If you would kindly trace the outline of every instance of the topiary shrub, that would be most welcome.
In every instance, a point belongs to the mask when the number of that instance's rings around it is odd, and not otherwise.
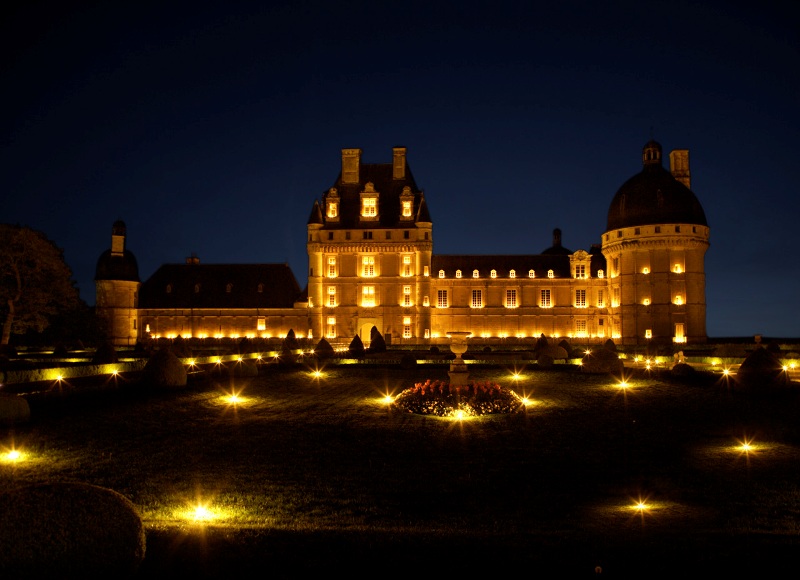
[[[357,358],[361,358],[365,356],[365,348],[362,341],[358,335],[355,335],[348,348],[348,352],[350,357]]]
[[[30,408],[28,402],[24,397],[8,393],[0,393],[0,425],[9,426],[20,424],[29,421],[30,417]]]
[[[617,350],[616,345],[613,340],[609,338],[604,342],[603,347],[607,350],[611,351],[612,352],[616,352]]]
[[[432,354],[439,354],[440,352],[440,350],[438,346],[434,345],[429,349]]]
[[[118,357],[114,345],[109,341],[105,341],[96,349],[92,359],[92,364],[96,365],[107,364],[113,364],[118,362]]]
[[[336,354],[331,344],[323,337],[317,344],[314,350],[316,356],[322,359],[333,357]]]
[[[685,363],[678,363],[673,366],[671,370],[671,374],[676,377],[689,377],[693,375],[695,371],[693,367],[688,364],[684,362]]]
[[[623,362],[619,357],[617,353],[604,348],[597,348],[584,355],[582,359],[581,370],[583,372],[595,374],[611,374],[618,377],[622,377],[623,371]]]
[[[791,382],[779,358],[773,353],[764,348],[759,347],[742,362],[736,374],[735,380],[738,388],[748,391],[761,392],[769,392],[789,386]]]
[[[570,344],[566,339],[562,339],[558,344],[561,348],[563,348],[565,352],[570,353],[572,349],[571,345]]]
[[[28,486],[0,494],[0,547],[0,578],[132,578],[145,556],[146,540],[142,521],[134,506],[127,498],[112,490],[82,483],[52,483]]]
[[[376,326],[373,326],[370,332],[370,345],[367,350],[368,353],[379,353],[386,352],[387,349],[384,337],[378,330]]]
[[[563,347],[555,345],[547,347],[540,352],[539,357],[540,358],[543,356],[548,356],[554,360],[566,360],[568,357],[568,351],[563,348]]]
[[[410,370],[416,367],[417,363],[417,360],[415,355],[411,353],[405,353],[401,358],[400,364],[402,369],[406,370]]]
[[[300,349],[301,347],[299,342],[296,337],[294,330],[290,329],[285,337],[281,348],[282,352],[288,352]]]
[[[162,348],[150,357],[143,370],[143,380],[149,385],[157,387],[164,387],[168,388],[185,387],[187,383],[187,371],[181,362],[173,352],[168,348]]]
[[[486,346],[482,349],[484,353],[488,353],[492,352],[492,350],[490,346]],[[463,359],[463,356],[462,357]]]
[[[192,352],[189,345],[187,341],[182,338],[179,334],[172,342],[170,346],[170,350],[179,358],[192,358]]]
[[[541,368],[551,368],[554,363],[554,359],[551,355],[547,354],[540,354],[537,359],[537,365]]]

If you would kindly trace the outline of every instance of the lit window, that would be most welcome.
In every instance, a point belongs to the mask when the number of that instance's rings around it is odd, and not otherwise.
[[[439,278],[445,278],[445,274],[444,270],[439,270],[438,275]]]
[[[679,294],[675,296],[675,301],[673,302],[677,305],[682,305],[683,303],[683,299],[682,295]]]
[[[509,273],[509,278],[516,278],[516,274],[515,270],[511,269]]]
[[[575,331],[577,336],[581,337],[585,337],[587,334],[587,320],[575,320]]]
[[[336,317],[327,317],[327,325],[326,334],[327,338],[336,338],[337,334],[336,333]]]
[[[426,329],[428,328],[424,329],[424,337],[425,339],[429,339],[430,337],[430,329]]]
[[[328,306],[331,307],[335,307],[336,305],[336,287],[332,286],[328,286]]]
[[[474,271],[473,269],[472,277],[475,278],[479,278],[479,272],[476,268]]]
[[[645,298],[643,301],[643,305],[648,306],[650,305],[650,300],[649,298]]]
[[[575,278],[579,278],[581,279],[586,278],[586,269],[585,265],[581,264],[575,266]]]
[[[549,308],[552,306],[551,299],[551,293],[550,289],[542,289],[540,292],[540,306],[543,308]]]
[[[548,278],[554,278],[554,273],[552,269],[550,270],[548,270]]]
[[[490,276],[491,278],[495,278],[497,277],[497,273],[496,270],[492,269],[490,272]]]
[[[364,286],[362,289],[362,307],[375,307],[375,286]]]
[[[338,204],[335,202],[328,202],[328,208],[327,217],[330,218],[336,218],[338,215]]]
[[[686,342],[685,331],[683,323],[675,323],[675,331],[674,342],[678,343],[682,343]]]
[[[437,308],[449,308],[448,295],[448,290],[438,290],[437,295]]]
[[[599,289],[597,293],[597,307],[601,308],[605,307],[604,292],[602,289]]]
[[[424,266],[423,269],[423,276],[428,277],[429,275],[429,268],[428,266]]]
[[[362,256],[362,265],[363,267],[362,272],[362,276],[367,277],[371,277],[375,276],[375,260],[374,256]]]
[[[403,289],[403,300],[402,305],[406,307],[412,306],[411,305],[411,286],[404,286]]]
[[[616,286],[613,290],[613,294],[612,307],[618,307],[620,303],[620,288]]]
[[[403,332],[403,337],[406,338],[410,338],[412,337],[411,326],[411,318],[409,317],[404,317],[403,321],[404,325]]]
[[[428,307],[429,305],[429,298],[428,296],[424,296],[423,299],[423,305],[424,307]]]
[[[377,217],[377,198],[371,197],[366,197],[362,199],[362,217]]]
[[[642,269],[642,273],[646,275],[650,273],[650,271],[649,267],[645,267]]]
[[[328,256],[328,277],[337,277],[336,260],[336,256]]]
[[[603,279],[604,277],[604,270],[600,269],[602,270],[598,270],[598,277],[599,279]]]
[[[532,268],[530,271],[529,269],[528,276],[530,278],[535,278],[535,272]]]
[[[586,308],[586,289],[577,289],[575,296],[575,306],[578,308]]]
[[[652,337],[652,330],[650,329],[646,329],[645,332],[645,338],[647,339],[651,339]]]
[[[412,275],[411,268],[412,257],[409,255],[404,255],[403,258],[403,271],[402,275],[405,277],[408,277]]]
[[[675,264],[673,269],[675,273],[682,273],[683,269],[681,265],[679,264]]]
[[[482,290],[472,290],[472,295],[471,308],[483,308],[482,297]]]
[[[402,213],[403,217],[411,217],[412,213],[412,202],[410,201],[403,201],[402,204]]]
[[[327,319],[327,323],[330,324],[336,324],[336,318],[334,317],[328,317]]]
[[[456,278],[460,278],[462,277],[462,273],[461,270],[456,270]]]
[[[506,294],[506,308],[517,308],[517,294],[516,289],[507,289]]]

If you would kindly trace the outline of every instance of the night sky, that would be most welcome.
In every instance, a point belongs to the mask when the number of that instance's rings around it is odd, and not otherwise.
[[[1,221],[38,228],[63,249],[84,300],[94,305],[94,270],[98,256],[109,247],[112,222],[124,219],[143,281],[163,263],[181,263],[194,252],[205,263],[289,262],[301,287],[307,283],[306,225],[313,203],[338,177],[341,148],[362,148],[364,163],[389,163],[393,146],[407,146],[409,166],[430,203],[436,254],[531,254],[551,246],[553,228],[561,228],[566,248],[589,250],[605,230],[608,206],[619,187],[641,169],[641,147],[652,137],[662,144],[665,157],[674,148],[689,148],[693,189],[706,211],[712,244],[706,256],[708,336],[800,337],[800,261],[795,250],[800,212],[800,19],[788,1],[740,5],[729,2],[550,2],[392,2],[366,2],[15,2],[25,6],[4,10],[0,24],[2,92]]]

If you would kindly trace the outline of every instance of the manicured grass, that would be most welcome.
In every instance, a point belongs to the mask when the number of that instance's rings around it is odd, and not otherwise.
[[[524,413],[456,420],[391,411],[381,399],[425,379],[447,379],[446,367],[402,369],[347,366],[326,369],[318,379],[306,369],[284,369],[266,364],[257,378],[194,381],[182,392],[158,392],[137,384],[92,395],[31,399],[33,422],[9,432],[5,442],[27,452],[26,462],[0,463],[1,487],[42,481],[75,480],[111,488],[129,497],[139,509],[147,528],[147,552],[140,576],[146,578],[184,573],[199,577],[223,577],[256,568],[282,578],[315,572],[344,572],[359,576],[472,572],[509,573],[523,566],[526,575],[569,576],[594,574],[599,565],[605,574],[651,576],[695,571],[738,572],[790,565],[800,544],[800,399],[792,395],[776,399],[735,394],[715,375],[700,374],[688,383],[639,371],[622,390],[610,376],[582,374],[574,367],[535,371],[524,368],[518,381],[504,368],[471,369],[471,379],[496,382],[534,400]],[[199,500],[217,517],[201,524],[184,517]],[[741,439],[752,438],[755,449],[746,453],[735,447]],[[233,406],[222,398],[233,389],[245,400]],[[631,507],[642,498],[650,505],[642,512]]]

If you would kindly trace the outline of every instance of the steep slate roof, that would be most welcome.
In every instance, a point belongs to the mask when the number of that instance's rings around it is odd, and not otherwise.
[[[341,172],[333,185],[337,190],[340,204],[338,221],[329,221],[322,215],[324,222],[324,229],[362,229],[411,227],[416,220],[401,220],[400,196],[404,187],[408,186],[414,195],[414,205],[411,216],[417,216],[416,221],[431,221],[427,206],[423,201],[423,193],[417,186],[407,162],[405,168],[405,179],[393,179],[393,167],[392,163],[374,164],[361,164],[359,170],[359,183],[342,184]],[[370,181],[378,195],[378,221],[360,221],[361,205],[361,193]],[[309,223],[318,223],[316,213],[313,208]],[[325,191],[321,205],[323,212],[329,191]]]
[[[645,158],[642,171],[629,179],[621,186],[612,201],[607,216],[607,231],[627,227],[658,224],[687,224],[708,225],[703,208],[694,193],[662,166],[661,145],[654,141],[650,141],[644,146]],[[646,159],[648,151],[657,152],[656,158]]]
[[[436,279],[440,270],[444,270],[446,278],[455,278],[456,270],[462,270],[462,279],[471,279],[473,270],[478,269],[481,279],[490,278],[490,273],[492,269],[496,270],[497,278],[508,278],[510,270],[515,269],[516,278],[527,278],[529,270],[533,269],[537,278],[547,278],[547,272],[552,268],[555,278],[568,278],[572,277],[569,256],[564,254],[541,254],[539,255],[433,255],[431,276]],[[596,277],[598,270],[606,268],[606,262],[602,255],[591,253],[590,269],[592,277]]]
[[[206,308],[213,309],[236,308],[291,308],[296,300],[301,298],[301,291],[293,273],[287,264],[164,264],[139,289],[139,308]],[[258,284],[263,284],[263,292],[258,292]],[[230,293],[225,290],[228,284],[232,285]],[[194,291],[199,283],[199,292]],[[172,291],[167,292],[168,285]]]

